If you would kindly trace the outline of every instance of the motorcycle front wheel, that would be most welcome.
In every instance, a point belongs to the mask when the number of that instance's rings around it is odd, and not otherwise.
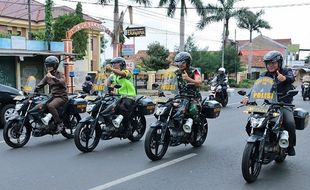
[[[247,143],[244,150],[242,160],[242,170],[243,178],[249,183],[250,183],[254,182],[257,178],[260,172],[262,165],[263,164],[259,162],[259,144],[257,143]]]
[[[20,121],[14,120],[10,120],[12,121],[8,121],[3,130],[3,134],[4,140],[6,143],[7,144],[13,148],[20,148],[24,146],[29,140],[31,135],[31,126],[26,124],[27,125],[20,126]]]
[[[62,130],[61,134],[68,139],[70,139],[74,137],[74,133],[76,129],[77,125],[81,119],[80,115],[78,114],[74,114],[76,115],[69,115],[64,121],[64,127],[65,127],[63,131]]]
[[[76,128],[74,135],[74,141],[77,148],[82,152],[90,152],[94,150],[98,144],[100,139],[101,133],[101,129],[99,125],[98,124],[95,126],[95,130],[94,130],[92,135],[91,133],[91,124],[83,123],[79,123]]]
[[[149,159],[153,160],[151,161],[156,161],[162,159],[162,158],[165,154],[168,148],[170,140],[170,133],[168,129],[164,138],[163,142],[161,142],[161,138],[162,130],[160,129],[154,128],[150,128],[147,133],[146,135],[144,147],[145,148],[145,152]]]
[[[146,128],[146,120],[144,116],[142,115],[135,115],[132,120],[131,123],[132,128],[132,132],[128,139],[133,142],[139,141],[143,136],[145,132]]]
[[[202,145],[205,141],[207,137],[208,131],[208,124],[207,119],[203,119],[205,120],[202,124],[202,126],[194,126],[197,127],[197,128],[194,134],[194,139],[191,143],[192,146],[194,147],[198,147],[202,146]]]

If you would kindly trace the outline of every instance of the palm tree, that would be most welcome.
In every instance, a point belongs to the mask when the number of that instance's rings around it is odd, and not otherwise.
[[[253,50],[252,39],[252,35],[253,31],[261,32],[260,31],[260,29],[263,28],[267,29],[271,29],[271,27],[268,22],[260,18],[264,14],[264,12],[263,10],[258,11],[260,12],[254,13],[251,11],[246,11],[239,16],[237,20],[237,26],[242,29],[246,29],[249,30],[250,34],[250,48],[248,60],[248,72],[251,73],[252,59]]]
[[[184,49],[184,45],[185,27],[185,15],[187,12],[186,0],[180,0],[181,4],[180,11],[180,48],[179,46],[180,51],[183,51]],[[159,5],[160,7],[164,7],[162,6],[166,5],[168,6],[167,10],[167,14],[169,17],[173,17],[177,8],[177,3],[178,5],[179,1],[173,0],[160,0]],[[205,14],[205,10],[203,6],[202,0],[191,0],[190,2],[195,8],[199,16],[203,16]]]
[[[118,47],[119,42],[120,26],[119,8],[118,4],[119,0],[114,0],[114,17],[113,22],[114,20],[113,27],[114,39],[112,39],[113,43],[113,51],[115,55],[113,56],[119,56]],[[151,4],[149,0],[134,0],[136,3],[145,5],[146,6]],[[99,0],[99,3],[102,4],[106,4],[110,2],[112,0]]]
[[[218,5],[209,4],[205,7],[206,11],[206,15],[202,17],[198,24],[198,28],[202,29],[208,24],[216,22],[219,22],[224,20],[223,41],[223,48],[226,47],[227,40],[229,35],[229,29],[228,31],[229,24],[229,20],[234,17],[236,17],[236,18],[245,11],[248,9],[244,8],[236,9],[235,10],[234,5],[238,0],[217,0],[221,3]]]

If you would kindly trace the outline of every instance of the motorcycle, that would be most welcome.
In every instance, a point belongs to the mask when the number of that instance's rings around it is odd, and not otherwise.
[[[150,99],[143,96],[136,98],[131,106],[132,110],[131,114],[131,119],[128,124],[123,118],[123,115],[119,114],[120,108],[120,104],[124,97],[113,93],[113,88],[108,86],[108,92],[101,96],[94,97],[94,99],[88,105],[87,110],[91,115],[81,120],[78,125],[75,132],[74,139],[76,147],[82,152],[90,152],[94,150],[98,144],[100,139],[104,140],[108,140],[116,137],[123,138],[127,138],[133,142],[139,141],[143,136],[145,132],[146,128],[146,122],[145,115],[153,114],[155,106]],[[120,85],[115,85],[114,88],[120,88]]]
[[[271,163],[273,160],[278,163],[282,162],[286,159],[287,153],[287,148],[289,145],[288,137],[289,138],[288,132],[283,128],[283,113],[282,109],[293,109],[294,105],[292,104],[281,102],[282,99],[288,96],[293,97],[299,92],[295,90],[288,91],[287,94],[278,99],[277,98],[276,85],[274,79],[267,77],[261,77],[255,82],[251,92],[249,103],[246,107],[246,112],[250,114],[247,125],[250,130],[246,145],[244,149],[242,160],[242,170],[243,178],[249,183],[254,182],[257,178],[261,170],[262,165]],[[307,125],[309,113],[302,109],[298,108],[294,110],[294,117],[296,125],[296,129]],[[238,91],[238,94],[245,95],[246,91]]]
[[[306,101],[307,98],[310,98],[310,83],[308,80],[307,82],[303,82],[303,89],[302,96],[304,101]]]
[[[210,95],[209,96],[209,100],[215,100],[221,103],[223,107],[227,107],[226,106],[228,103],[228,97],[227,88],[227,84],[221,83],[219,84],[211,84],[211,90],[209,91]]]
[[[15,96],[16,104],[15,106],[16,114],[12,115],[8,122],[5,126],[3,130],[3,134],[4,140],[8,145],[14,148],[19,148],[24,146],[29,140],[31,135],[34,137],[40,137],[46,135],[57,135],[56,130],[57,126],[54,121],[50,114],[46,108],[46,106],[49,101],[50,97],[44,94],[33,92],[34,86],[27,86],[23,89],[28,89],[26,96]],[[78,95],[71,95],[66,103],[62,106],[58,108],[58,112],[60,117],[64,124],[64,130],[60,133],[68,139],[73,138],[75,128],[77,124],[81,118],[79,114],[85,112],[86,108],[86,101],[78,97]]]
[[[189,103],[193,100],[194,96],[180,93],[180,94],[163,102],[158,102],[154,115],[158,120],[152,124],[146,135],[145,142],[145,152],[149,159],[154,161],[162,159],[166,152],[169,146],[177,146],[181,144],[186,144],[190,143],[193,147],[200,147],[205,141],[207,137],[208,131],[208,123],[206,118],[215,118],[219,116],[220,111],[221,107],[219,103],[213,100],[204,99],[202,103],[202,107],[198,111],[198,119],[193,120],[189,115],[190,105]]]

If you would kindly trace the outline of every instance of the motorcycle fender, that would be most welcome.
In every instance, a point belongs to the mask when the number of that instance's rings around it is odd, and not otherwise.
[[[154,122],[153,124],[151,124],[150,128],[161,128],[165,126],[166,124],[164,122],[160,121],[158,121]]]
[[[256,135],[251,135],[247,140],[247,142],[252,143],[254,143],[258,141],[262,141],[263,137]]]
[[[87,123],[88,124],[93,122],[94,120],[94,118],[92,116],[88,116],[84,118],[79,121],[79,123]]]

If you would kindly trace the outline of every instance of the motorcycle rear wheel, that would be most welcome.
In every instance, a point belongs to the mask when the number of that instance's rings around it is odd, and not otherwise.
[[[76,128],[74,135],[74,141],[77,148],[82,152],[90,152],[94,150],[98,144],[100,140],[101,133],[101,129],[99,125],[96,125],[96,127],[91,137],[91,125],[89,124],[83,123],[79,123]],[[91,144],[89,144],[89,141],[92,140]]]
[[[257,178],[261,170],[262,165],[263,164],[258,162],[259,152],[259,144],[257,143],[247,143],[244,150],[242,160],[242,174],[244,179],[249,183],[250,183],[254,182]]]
[[[203,124],[203,126],[194,126],[197,127],[197,128],[194,135],[194,141],[190,144],[194,147],[198,147],[202,146],[202,145],[205,141],[207,137],[208,131],[208,123],[206,118]]]
[[[281,163],[285,161],[283,160],[285,160],[287,155],[285,150],[283,149],[281,149],[281,151],[279,155],[275,158],[275,162],[277,163]]]
[[[3,130],[3,134],[4,140],[10,147],[15,148],[20,148],[24,146],[29,141],[31,134],[31,126],[27,126],[27,124],[23,126],[20,126],[19,123],[21,121],[12,120],[14,121],[10,120],[12,121],[8,121]],[[18,132],[20,131],[20,127],[22,127],[22,133]],[[21,138],[22,136],[22,140]]]
[[[128,139],[133,142],[139,141],[143,136],[145,132],[146,128],[146,120],[144,116],[142,115],[135,115],[132,120],[131,122],[132,128],[132,132]]]
[[[78,114],[74,115],[69,115],[67,119],[65,119],[64,124],[65,129],[61,132],[62,135],[68,139],[70,139],[74,137],[74,133],[76,129],[77,125],[81,119],[80,115]]]
[[[165,154],[168,148],[170,140],[170,133],[168,129],[167,131],[163,143],[159,142],[161,141],[161,129],[154,128],[150,128],[147,133],[146,135],[145,142],[144,146],[146,155],[147,155],[150,160],[155,161],[162,159],[162,158]]]

